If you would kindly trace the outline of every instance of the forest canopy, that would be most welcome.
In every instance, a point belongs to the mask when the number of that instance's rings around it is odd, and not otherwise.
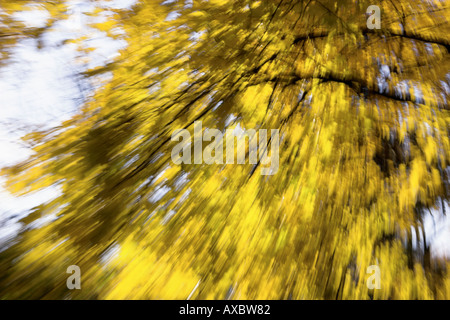
[[[9,191],[19,196],[53,186],[60,191],[57,197],[36,207],[22,221],[21,231],[8,248],[0,252],[0,299],[259,299],[450,299],[449,259],[431,255],[424,228],[424,215],[432,212],[443,216],[450,196],[449,187],[450,10],[448,1],[344,1],[142,0],[125,9],[106,8],[103,1],[97,1],[91,16],[106,18],[90,25],[113,39],[125,40],[127,45],[113,61],[79,73],[93,84],[93,94],[87,96],[76,115],[56,128],[32,132],[23,138],[33,145],[34,154],[24,162],[3,169]],[[279,129],[279,168],[275,175],[263,175],[261,164],[174,164],[171,158],[173,132],[182,128],[194,132],[194,123],[201,120],[204,130]],[[7,65],[15,46],[27,38],[41,39],[57,22],[68,18],[70,1],[5,1],[0,4],[0,66]],[[49,13],[44,27],[32,28],[14,19],[14,13],[26,10],[43,10]],[[82,290],[66,289],[67,269],[71,264],[81,267]],[[381,8],[381,29],[367,28],[367,8],[373,4]],[[366,269],[372,265],[379,265],[381,289],[368,289]],[[60,45],[76,45],[81,57],[90,51],[89,38],[69,38]],[[33,222],[45,216],[56,216],[51,222],[34,229]]]

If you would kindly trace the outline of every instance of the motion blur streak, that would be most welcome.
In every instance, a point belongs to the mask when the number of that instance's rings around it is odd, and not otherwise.
[[[14,57],[14,49],[33,38],[39,50],[46,50],[46,36],[70,18],[90,32],[69,33],[57,45],[76,49],[77,75],[83,94],[73,116],[55,127],[33,130],[23,138],[34,149],[28,160],[5,167],[1,173],[6,188],[16,196],[53,188],[59,192],[25,214],[17,235],[6,239],[0,249],[0,299],[450,299],[449,256],[436,254],[426,227],[427,215],[440,222],[448,211],[449,187],[450,10],[448,1],[327,1],[180,0],[102,1],[0,1],[0,66],[5,69]],[[176,143],[170,139],[173,132],[184,128],[193,134],[195,121],[202,121],[203,130],[279,130],[279,168],[275,175],[262,175],[263,164],[218,164],[172,163],[171,152]],[[118,42],[119,53],[93,61],[99,36]],[[80,267],[81,289],[70,290],[66,284],[68,266]],[[367,7],[380,6],[381,28],[368,29]],[[22,19],[39,11],[40,23],[31,25]],[[379,275],[379,284],[368,286],[368,279]],[[202,142],[203,149],[216,142]],[[375,275],[366,273],[377,266]]]

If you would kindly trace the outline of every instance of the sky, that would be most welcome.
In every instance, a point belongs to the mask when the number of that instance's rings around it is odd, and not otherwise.
[[[104,64],[119,55],[119,49],[126,47],[126,42],[109,38],[104,34],[87,26],[93,20],[85,14],[93,11],[94,7],[90,1],[70,0],[70,15],[67,20],[58,22],[52,31],[45,34],[44,39],[45,47],[38,50],[36,40],[30,39],[21,41],[14,50],[13,60],[5,67],[0,69],[0,167],[10,165],[26,159],[33,152],[20,139],[22,135],[38,128],[52,128],[75,114],[86,97],[92,93],[92,86],[76,75],[78,71]],[[0,251],[5,249],[9,240],[13,238],[21,228],[20,219],[27,215],[32,208],[55,197],[59,191],[55,188],[49,188],[27,196],[17,197],[10,194],[3,188],[4,178],[0,176]],[[450,207],[446,204],[447,217],[442,215],[442,207],[425,216],[425,231],[433,255],[450,257]],[[97,49],[90,53],[89,61],[81,59],[74,45],[61,45],[63,40],[76,38],[86,34]],[[19,13],[18,17],[30,26],[43,26],[48,17],[46,13],[37,9]],[[96,3],[110,8],[130,8],[136,0],[115,0],[111,1],[96,1]],[[35,227],[51,221],[53,217],[45,217],[36,223]],[[177,18],[175,14],[167,19]]]
[[[91,12],[96,8],[88,1],[70,1],[70,14],[68,19],[57,23],[51,31],[45,33],[43,41],[45,45],[42,49],[38,49],[36,39],[28,39],[21,41],[13,51],[13,58],[6,67],[0,69],[0,168],[25,160],[32,154],[32,150],[20,139],[23,135],[34,130],[53,127],[68,119],[76,113],[84,100],[92,92],[92,86],[76,75],[79,71],[104,64],[117,56],[120,50],[126,46],[126,42],[109,38],[100,31],[90,28],[87,24],[95,21],[85,13]],[[19,197],[14,196],[5,190],[4,185],[5,179],[0,176],[0,251],[6,249],[5,244],[18,233],[22,224],[18,222],[34,207],[57,196],[59,191],[55,188],[48,188],[30,195]],[[96,46],[96,50],[90,53],[89,61],[81,60],[74,44],[61,45],[62,41],[69,39],[75,39],[83,35],[89,35],[90,45]],[[36,10],[20,12],[17,17],[31,27],[44,26],[49,14],[36,6]],[[132,6],[135,0],[96,1],[112,9],[128,8]],[[48,222],[52,219],[47,217],[35,224]],[[95,22],[100,22],[98,18]]]

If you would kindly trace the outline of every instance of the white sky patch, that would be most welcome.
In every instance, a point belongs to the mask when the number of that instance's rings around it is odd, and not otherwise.
[[[129,167],[138,160],[139,160],[139,156],[137,155],[136,155],[133,157],[124,164],[122,168],[126,168]]]
[[[105,6],[112,9],[132,9],[132,7],[136,4],[137,0],[105,0],[103,1],[98,1],[101,3]]]
[[[181,203],[185,201],[189,196],[192,191],[190,188],[188,189],[187,189],[185,193],[181,196],[179,202]]]
[[[181,15],[180,13],[176,11],[173,11],[169,13],[165,19],[165,21],[170,21],[175,20]]]
[[[34,221],[27,226],[32,229],[37,229],[49,224],[54,221],[58,219],[57,213],[55,212],[49,214],[39,218]]]
[[[203,35],[206,33],[206,30],[201,30],[203,31],[195,32],[195,31],[191,33],[189,37],[189,41],[198,42],[202,36]]]
[[[237,118],[234,114],[230,114],[226,120],[225,123],[225,127],[227,127]]]
[[[166,186],[161,186],[163,187],[158,187],[152,194],[149,199],[150,202],[155,203],[164,197],[164,196],[172,189]]]
[[[101,254],[100,261],[103,265],[107,265],[112,261],[118,257],[120,253],[121,247],[120,245],[116,243],[105,251],[105,252]]]
[[[223,103],[223,100],[221,100],[217,103],[216,104],[212,109],[212,111],[214,111],[218,109]]]
[[[22,123],[41,124],[50,127],[58,125],[62,119],[67,119],[76,109],[82,94],[78,85],[73,76],[75,71],[69,59],[74,56],[69,47],[39,50],[35,49],[35,40],[28,39],[21,42],[15,50],[13,59],[10,64],[0,69],[0,110],[0,121],[4,122],[13,119],[20,119]]]
[[[425,102],[423,97],[423,93],[421,89],[420,84],[414,84],[413,86],[415,98],[416,103],[423,104]]]
[[[156,68],[152,68],[145,72],[144,75],[144,76],[148,77],[153,75],[157,73],[159,69],[158,67],[154,67]]]
[[[177,190],[186,185],[190,180],[188,179],[189,173],[184,172],[180,177],[176,178],[175,185],[174,185]]]
[[[186,0],[185,3],[184,7],[185,9],[192,8],[193,6],[193,0]]]
[[[447,94],[450,94],[450,87],[446,82],[441,80],[440,82],[444,89]]]
[[[407,96],[409,93],[409,84],[407,80],[401,80],[394,88],[395,96],[399,98],[403,98]]]
[[[164,217],[161,222],[161,224],[165,225],[166,224],[170,221],[170,220],[176,213],[176,211],[172,210],[170,210]]]
[[[445,257],[450,258],[450,207],[448,203],[444,201],[446,215],[443,214],[442,208],[430,210],[432,214],[428,213],[425,216],[424,220],[424,224],[425,234],[427,238],[427,243],[430,244],[430,251],[433,256]]]
[[[246,132],[244,127],[243,129],[241,126],[241,122],[240,124],[239,122],[233,130],[233,133],[236,137],[241,138],[243,138]]]
[[[22,224],[18,222],[28,215],[28,214],[32,208],[37,206],[44,202],[52,199],[59,194],[59,189],[55,187],[46,188],[40,191],[29,194],[25,196],[14,196],[5,190],[4,185],[5,179],[0,176],[0,252],[6,249],[9,244],[9,240],[13,239],[22,227]],[[39,226],[40,223],[46,223],[46,219],[44,216],[42,220],[36,221],[35,226]]]
[[[13,18],[22,22],[28,27],[33,28],[40,28],[45,26],[47,21],[51,17],[47,10],[41,9],[36,5],[29,5],[30,10],[19,11],[12,14]]]
[[[126,42],[108,38],[106,34],[88,26],[93,20],[85,13],[91,13],[95,8],[94,2],[86,1],[69,1],[69,18],[56,23],[41,37],[44,44],[42,49],[37,49],[37,39],[22,39],[13,50],[12,58],[5,67],[0,69],[0,167],[8,166],[25,160],[32,154],[32,150],[21,141],[21,136],[36,129],[51,128],[72,117],[79,109],[87,95],[92,92],[93,84],[85,82],[78,76],[79,72],[111,61],[118,55],[118,51],[126,46]],[[60,190],[55,186],[21,197],[12,195],[4,189],[4,177],[0,177],[0,251],[5,250],[22,226],[18,221],[30,213],[31,209],[60,195]],[[32,27],[43,26],[48,18],[48,14],[37,6],[30,10],[17,13],[16,18],[21,20],[25,25]],[[77,51],[76,44],[63,44],[65,40],[76,39],[86,34],[96,50],[90,54],[88,62],[80,63],[81,53]],[[103,5],[113,9],[130,8],[136,1],[134,0],[102,1]],[[38,227],[57,218],[50,215],[40,218],[32,227]]]
[[[417,48],[415,40],[411,39],[412,47],[414,52],[416,56],[420,56],[419,52]]]
[[[177,0],[166,0],[162,2],[161,5],[167,5],[172,4],[177,2]]]
[[[380,73],[380,74],[377,78],[378,86],[380,94],[381,93],[388,92],[389,87],[387,81],[385,80],[390,78],[390,70],[389,66],[385,65],[381,65],[379,69]]]
[[[169,165],[166,165],[161,172],[158,173],[152,180],[152,184],[156,183],[164,174],[170,167]]]

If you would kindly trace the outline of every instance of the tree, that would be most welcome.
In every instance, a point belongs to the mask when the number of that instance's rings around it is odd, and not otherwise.
[[[450,298],[449,261],[430,256],[423,227],[423,214],[431,208],[441,208],[448,199],[449,131],[449,38],[448,7],[444,2],[414,1],[241,1],[139,1],[131,10],[115,10],[113,17],[95,26],[113,36],[124,36],[129,45],[114,62],[84,73],[87,78],[110,72],[112,79],[99,87],[77,116],[52,130],[34,133],[26,137],[35,144],[35,155],[23,163],[5,169],[11,191],[19,194],[58,185],[62,195],[34,210],[24,221],[24,229],[14,245],[1,253],[1,298],[124,298],[203,299],[356,299]],[[260,175],[261,165],[191,164],[176,165],[171,161],[172,133],[179,128],[193,131],[194,121],[202,121],[203,128],[280,129],[280,168],[274,176]],[[80,266],[83,290],[69,292],[64,285],[68,265]],[[368,290],[366,268],[378,264],[381,271],[381,290]],[[368,29],[366,9],[375,4],[381,8],[381,29]],[[54,213],[59,219],[38,229],[26,228],[33,220]]]

